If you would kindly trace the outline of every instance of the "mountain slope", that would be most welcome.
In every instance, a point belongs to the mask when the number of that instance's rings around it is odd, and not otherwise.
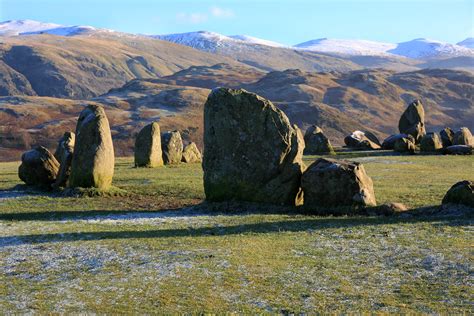
[[[296,48],[321,52],[342,54],[358,56],[361,55],[388,55],[387,51],[396,47],[396,44],[378,42],[363,40],[355,40],[333,39],[324,38],[320,39],[312,40],[295,45]]]
[[[24,86],[31,86],[34,93],[30,90],[20,94],[60,97],[82,99],[90,98],[104,93],[113,88],[119,87],[128,81],[137,78],[157,78],[164,75],[168,75],[194,65],[213,65],[218,63],[239,64],[229,58],[210,54],[172,43],[143,37],[117,36],[113,34],[100,33],[90,36],[61,37],[50,35],[35,35],[15,37],[5,37],[0,44],[0,62],[7,71],[1,71],[2,75],[9,84],[1,84],[0,95],[15,95],[20,93]]]
[[[410,41],[401,43],[400,43],[394,48],[386,51],[393,54],[416,59],[420,59],[438,57],[446,57],[469,56],[474,56],[474,50],[461,46],[443,42],[421,38]]]

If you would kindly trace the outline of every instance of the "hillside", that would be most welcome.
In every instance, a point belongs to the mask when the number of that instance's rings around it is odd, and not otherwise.
[[[334,144],[342,145],[344,136],[354,130],[361,129],[371,130],[382,138],[397,131],[397,123],[408,102],[419,97],[425,106],[428,131],[437,131],[446,126],[456,129],[464,125],[474,131],[474,76],[467,72],[448,70],[425,70],[401,73],[385,70],[368,70],[345,73],[325,73],[303,72],[299,70],[275,71],[267,74],[241,65],[218,64],[213,66],[195,66],[158,79],[137,79],[89,101],[104,104],[111,123],[117,155],[130,155],[133,151],[135,135],[143,125],[155,120],[159,121],[163,130],[181,129],[186,141],[194,141],[202,145],[202,109],[210,89],[218,86],[241,87],[270,99],[287,114],[291,121],[304,130],[310,125],[317,124],[323,128]],[[86,100],[73,100],[30,96],[26,97],[0,97],[0,147],[11,148],[10,155],[18,155],[20,151],[36,143],[55,148],[57,140],[64,131],[74,129],[77,116]],[[5,155],[2,159],[12,159]]]
[[[0,75],[3,79],[0,83],[0,95],[33,95],[79,99],[86,99],[105,93],[112,88],[116,88],[135,78],[157,78],[164,75],[168,75],[194,65],[212,65],[219,63],[237,64],[237,62],[225,57],[210,54],[176,44],[144,37],[119,36],[115,34],[100,33],[93,36],[81,36],[67,37],[51,35],[34,35],[14,37],[0,37]]]

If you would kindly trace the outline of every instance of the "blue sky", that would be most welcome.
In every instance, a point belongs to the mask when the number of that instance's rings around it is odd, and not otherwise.
[[[469,37],[474,37],[474,0],[314,0],[217,0],[211,1],[167,0],[0,0],[0,20],[21,19],[30,19],[69,25],[89,25],[133,33],[156,34],[176,33],[200,30],[208,30],[228,35],[243,34],[259,37],[287,44],[296,44],[307,40],[324,37],[333,38],[364,39],[391,42],[398,42],[423,37],[455,43]]]

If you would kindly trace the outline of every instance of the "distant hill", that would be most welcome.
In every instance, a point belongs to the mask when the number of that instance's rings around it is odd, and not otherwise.
[[[6,97],[0,98],[0,147],[9,148],[10,159],[17,158],[21,151],[36,143],[55,148],[58,137],[65,131],[74,129],[77,116],[85,103],[96,102],[104,105],[111,124],[117,155],[130,155],[133,151],[134,137],[141,127],[152,121],[159,121],[163,130],[180,129],[186,141],[195,141],[202,146],[203,106],[210,91],[217,86],[242,87],[268,98],[286,113],[292,122],[304,130],[311,124],[319,124],[335,144],[342,144],[344,136],[357,129],[371,130],[381,138],[397,131],[398,119],[410,101],[419,97],[425,106],[428,131],[438,131],[447,125],[455,129],[465,125],[474,131],[474,76],[468,72],[448,70],[424,70],[401,73],[385,70],[362,70],[345,73],[334,72],[328,73],[305,72],[298,70],[275,71],[266,73],[237,64],[219,64],[211,66],[194,66],[162,78],[135,79],[122,86],[90,100],[76,100],[29,96]]]

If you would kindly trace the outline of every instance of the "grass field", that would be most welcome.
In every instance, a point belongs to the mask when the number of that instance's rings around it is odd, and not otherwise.
[[[463,179],[474,180],[474,158],[470,156],[366,156],[360,153],[344,156],[363,162],[374,183],[378,203],[401,202],[417,210],[433,210],[431,215],[405,215],[386,217],[323,217],[260,205],[235,208],[233,204],[210,205],[203,203],[202,171],[199,165],[183,165],[153,169],[134,169],[131,159],[123,158],[117,160],[114,185],[128,194],[79,198],[55,196],[50,194],[29,194],[8,190],[20,183],[17,174],[18,163],[0,163],[0,190],[0,313],[84,313],[219,312],[309,313],[317,311],[338,312],[370,311],[374,312],[473,313],[473,212],[436,212],[444,194],[452,184]],[[307,164],[316,157],[305,157]]]

